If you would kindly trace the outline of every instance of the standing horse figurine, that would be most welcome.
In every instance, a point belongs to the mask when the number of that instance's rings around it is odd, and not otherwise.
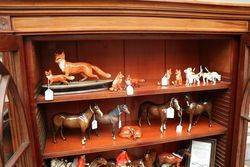
[[[111,124],[112,126],[112,138],[114,139],[116,138],[115,133],[116,126],[119,121],[121,121],[121,115],[122,113],[129,114],[130,114],[130,111],[128,110],[128,106],[124,104],[120,105],[116,105],[118,106],[115,108],[110,112],[109,113],[102,116],[96,115],[96,117],[95,117],[98,123],[103,124]],[[96,128],[95,130],[96,134],[98,135]],[[90,128],[89,130],[89,135],[90,133]]]
[[[60,128],[61,137],[63,140],[67,140],[66,139],[63,134],[63,127],[72,128],[70,129],[76,128],[80,128],[83,136],[82,143],[83,144],[85,144],[86,140],[85,136],[85,132],[89,125],[91,119],[94,114],[96,114],[100,117],[104,116],[100,109],[97,105],[94,105],[92,108],[91,104],[86,111],[78,115],[74,115],[58,114],[53,117],[53,125],[54,129],[53,134],[53,142],[56,143],[56,134],[59,128]]]
[[[170,102],[168,102],[165,104],[157,104],[148,101],[141,104],[139,108],[138,115],[138,123],[140,127],[141,125],[141,118],[143,114],[144,113],[148,114],[146,116],[148,125],[151,125],[150,119],[151,115],[155,116],[160,117],[161,121],[161,123],[160,130],[162,134],[165,129],[166,131],[167,113],[168,109],[175,110],[177,110],[178,116],[180,119],[179,125],[181,125],[182,121],[182,110],[177,99],[178,98],[171,98]]]
[[[97,167],[106,166],[107,164],[107,163],[106,159],[102,158],[103,157],[99,157],[97,158],[90,163],[89,166],[90,167]]]
[[[212,103],[209,101],[205,101],[197,103],[197,102],[192,101],[191,97],[189,95],[185,95],[185,99],[187,106],[187,112],[189,115],[189,123],[188,130],[186,131],[190,132],[192,127],[193,116],[196,116],[197,114],[197,118],[196,120],[193,124],[194,127],[198,122],[202,113],[206,112],[208,114],[209,120],[209,127],[211,127],[211,119]]]

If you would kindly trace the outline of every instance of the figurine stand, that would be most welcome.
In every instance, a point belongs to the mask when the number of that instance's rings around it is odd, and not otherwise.
[[[89,81],[77,82],[71,82],[67,85],[57,84],[50,85],[49,88],[53,91],[55,96],[57,95],[70,94],[81,93],[94,92],[98,91],[107,90],[110,86],[112,84],[112,80],[97,80],[99,81],[93,80],[87,80]],[[42,87],[45,91],[48,87],[48,86],[49,85],[46,84],[42,85]]]

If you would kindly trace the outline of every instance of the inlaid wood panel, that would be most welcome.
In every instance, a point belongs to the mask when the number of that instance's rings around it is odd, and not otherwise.
[[[153,17],[121,16],[110,16],[106,17],[98,16],[70,16],[66,17],[58,16],[53,17],[12,17],[12,23],[14,31],[19,32],[31,32],[35,33],[40,32],[73,32],[77,31],[90,32],[112,32],[116,31],[121,32],[125,31],[136,32],[136,31],[159,32],[163,31],[178,32],[182,31],[189,32],[248,32],[248,22],[246,21],[222,20],[204,19],[171,18],[163,17]]]

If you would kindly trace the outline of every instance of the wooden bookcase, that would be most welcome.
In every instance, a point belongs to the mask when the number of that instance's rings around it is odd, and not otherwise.
[[[32,162],[27,164],[38,166],[50,158],[87,154],[90,158],[100,154],[104,156],[113,157],[122,149],[129,149],[136,155],[142,155],[144,149],[153,148],[160,152],[167,151],[174,151],[179,148],[187,146],[192,139],[205,138],[217,138],[216,159],[216,166],[234,166],[236,154],[235,148],[239,141],[235,140],[239,117],[239,109],[242,99],[238,97],[243,95],[243,88],[246,82],[244,66],[249,66],[245,62],[248,55],[244,54],[246,38],[249,31],[250,9],[249,5],[238,3],[196,3],[189,1],[185,3],[158,1],[142,1],[127,1],[119,2],[111,1],[103,2],[99,1],[83,2],[78,1],[48,2],[25,2],[21,4],[15,0],[11,5],[0,1],[0,19],[4,23],[0,23],[1,41],[0,51],[10,51],[4,48],[12,48],[19,57],[13,60],[6,52],[4,62],[15,79],[25,107],[25,111],[31,143]],[[160,134],[159,127],[159,121],[155,120],[151,126],[147,126],[144,120],[142,128],[143,134],[142,138],[135,141],[119,138],[112,140],[110,127],[99,126],[100,137],[92,134],[86,145],[81,145],[81,136],[80,131],[65,131],[66,141],[61,140],[58,135],[56,144],[52,143],[51,132],[52,132],[51,119],[56,113],[79,113],[91,103],[97,103],[105,114],[117,105],[124,103],[128,105],[131,114],[122,116],[123,125],[136,124],[139,106],[142,102],[150,100],[160,104],[174,97],[183,98],[186,93],[190,93],[194,98],[198,99],[206,97],[212,100],[213,104],[212,118],[214,122],[210,128],[205,117],[193,128],[191,133],[187,133],[188,116],[184,113],[183,134],[177,134],[175,130],[177,123],[176,119],[168,121],[166,133]],[[74,62],[79,61],[89,62],[112,74],[113,79],[119,71],[127,75],[146,79],[146,83],[135,89],[134,96],[127,96],[125,91],[113,92],[105,91],[54,96],[54,101],[45,101],[41,85],[46,82],[44,71],[50,69],[56,74],[61,72],[54,60],[55,51],[64,51],[66,55],[66,60]],[[157,83],[168,68],[183,70],[188,67],[195,67],[198,71],[200,64],[213,71],[216,71],[222,75],[222,81],[215,85],[185,86],[161,88]]]

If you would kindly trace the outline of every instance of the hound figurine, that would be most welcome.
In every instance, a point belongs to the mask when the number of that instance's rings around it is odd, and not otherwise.
[[[186,86],[191,86],[189,85],[197,84],[199,87],[200,83],[200,79],[202,72],[201,70],[200,72],[196,74],[194,73],[195,69],[196,68],[192,69],[191,67],[188,67],[188,68],[184,70],[184,72],[186,75]]]

